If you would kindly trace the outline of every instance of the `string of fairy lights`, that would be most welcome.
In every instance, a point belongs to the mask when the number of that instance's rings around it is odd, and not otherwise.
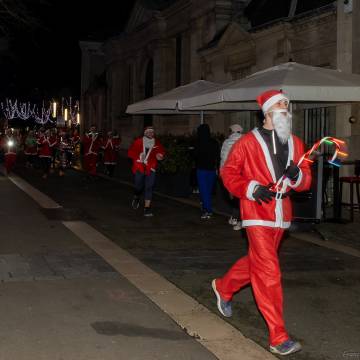
[[[37,123],[43,125],[48,124],[54,124],[61,122],[68,126],[78,126],[80,123],[80,107],[79,100],[73,101],[71,97],[67,99],[63,97],[60,102],[54,101],[48,102],[47,106],[44,101],[41,107],[35,104],[28,102],[21,102],[16,99],[15,100],[7,99],[3,102],[0,103],[2,112],[6,120],[18,119],[25,120],[33,119]]]

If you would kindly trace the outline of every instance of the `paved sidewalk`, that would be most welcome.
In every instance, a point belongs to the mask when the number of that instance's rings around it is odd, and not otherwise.
[[[38,205],[6,178],[0,175],[1,221],[0,266],[0,317],[1,321],[0,334],[0,360],[71,360],[144,359],[205,360],[216,359],[213,355],[179,327],[148,298],[138,290],[59,221],[50,219],[47,212],[40,209]]]

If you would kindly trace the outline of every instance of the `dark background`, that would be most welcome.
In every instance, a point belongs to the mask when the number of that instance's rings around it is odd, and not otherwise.
[[[9,97],[34,101],[61,96],[72,96],[78,99],[80,91],[80,75],[81,53],[79,45],[80,40],[101,40],[122,33],[134,3],[133,0],[114,1],[110,0],[96,1],[44,0],[23,0],[27,15],[31,17],[30,24],[13,21],[6,30],[6,34],[9,39],[9,45],[8,50],[0,55],[0,98]]]
[[[10,40],[9,49],[6,53],[0,52],[0,101],[6,97],[34,101],[65,96],[79,97],[81,72],[81,54],[79,44],[79,40],[95,40],[102,41],[123,31],[127,22],[132,8],[136,0],[40,0],[2,0],[0,4],[6,3],[15,9],[21,8],[24,16],[30,18],[30,24],[25,25],[20,21],[13,20],[5,21],[7,34]],[[253,27],[261,26],[265,24],[287,18],[290,8],[291,0],[252,0],[246,9],[245,14]],[[332,4],[333,0],[302,0],[297,2],[297,7],[294,15],[298,16]],[[176,0],[140,0],[140,4],[150,9],[161,10]],[[3,30],[4,19],[0,14],[0,41]]]

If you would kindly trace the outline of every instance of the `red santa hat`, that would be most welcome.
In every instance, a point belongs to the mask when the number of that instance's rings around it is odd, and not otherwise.
[[[152,126],[148,126],[147,127],[146,126],[144,130],[144,134],[145,136],[147,132],[154,132],[154,127]]]
[[[285,101],[289,102],[289,98],[284,95],[281,90],[268,90],[259,95],[256,99],[264,114],[265,113],[273,106],[273,105],[282,100],[287,100]]]

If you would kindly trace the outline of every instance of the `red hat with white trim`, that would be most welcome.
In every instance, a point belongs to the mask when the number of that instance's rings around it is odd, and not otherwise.
[[[286,100],[289,104],[289,98],[284,95],[281,90],[268,90],[259,95],[256,99],[263,112],[264,113],[269,112],[268,111],[273,105],[282,100]]]
[[[144,131],[144,135],[149,132],[154,132],[154,127],[152,126],[149,126],[145,127]]]

